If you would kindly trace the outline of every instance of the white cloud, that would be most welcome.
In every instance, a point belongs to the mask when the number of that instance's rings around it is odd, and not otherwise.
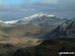
[[[36,3],[28,4],[24,3],[20,4],[12,4],[4,3],[0,3],[0,5],[2,5],[0,8],[0,17],[1,15],[0,19],[5,20],[9,19],[10,20],[19,19],[26,16],[29,16],[33,14],[41,12],[42,13],[46,13],[53,14],[64,17],[68,17],[73,18],[75,15],[75,0],[41,0],[40,3]]]

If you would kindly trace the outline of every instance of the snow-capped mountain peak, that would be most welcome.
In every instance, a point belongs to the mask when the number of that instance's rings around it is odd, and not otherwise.
[[[24,17],[24,18],[20,20],[31,20],[37,18],[44,17],[42,16],[51,17],[55,17],[55,15],[51,15],[42,13],[38,13],[33,15],[32,15],[28,17]]]
[[[0,21],[6,24],[50,24],[48,25],[53,24],[55,23],[53,22],[57,22],[55,24],[59,22],[60,21],[61,22],[62,21],[61,18],[59,18],[54,15],[45,14],[41,13],[36,13],[38,14],[31,15],[33,16],[25,17],[19,20],[7,21]]]
[[[41,24],[46,25],[51,25],[52,24],[53,25],[55,21],[55,24],[61,24],[63,21],[64,20],[54,15],[45,14],[41,13],[38,13],[31,16],[27,17],[26,17],[22,19],[19,21],[17,22],[20,24],[39,24],[43,25]]]
[[[55,15],[51,15],[40,13],[36,14],[33,15],[29,17],[32,17],[30,18],[37,17],[47,16],[50,17],[55,17]]]

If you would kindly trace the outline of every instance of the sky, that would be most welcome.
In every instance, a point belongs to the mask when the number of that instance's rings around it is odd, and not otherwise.
[[[21,18],[25,17],[38,13],[40,13],[53,14],[60,17],[69,18],[74,18],[75,16],[75,0],[0,0],[0,20],[12,20],[23,19]]]
[[[11,3],[19,3],[25,1],[23,0],[24,1],[20,0],[0,0],[0,2],[4,2]]]
[[[0,2],[4,2],[11,3],[17,3],[28,2],[36,2],[40,0],[0,0]]]

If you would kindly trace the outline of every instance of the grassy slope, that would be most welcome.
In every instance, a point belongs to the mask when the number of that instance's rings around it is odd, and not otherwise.
[[[7,26],[2,26],[2,25],[0,25],[0,42],[1,44],[0,45],[1,47],[0,47],[0,56],[9,56],[17,50],[17,48],[29,47],[28,46],[35,46],[35,45],[38,45],[40,43],[39,38],[36,37],[41,37],[42,38],[41,36],[44,35],[45,33],[53,29],[54,27],[43,27],[43,26],[33,25],[33,26],[26,26],[26,25],[8,26],[8,27]],[[14,47],[9,46],[5,44],[10,44],[13,45]],[[4,47],[6,45],[6,47]],[[17,45],[18,47],[16,47]],[[40,35],[41,35],[41,36]]]
[[[15,26],[9,26],[11,27],[7,26],[1,26],[0,29],[0,43],[4,43],[15,44],[22,43],[23,44],[30,40],[34,41],[32,42],[37,42],[39,39],[45,39],[41,37],[43,36],[43,35],[49,31],[51,31],[54,27],[55,26],[44,27],[46,26],[33,25],[17,25]],[[36,43],[36,44],[37,44],[38,43]]]

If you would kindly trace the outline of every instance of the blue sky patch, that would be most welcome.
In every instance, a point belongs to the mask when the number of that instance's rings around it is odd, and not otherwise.
[[[30,2],[36,2],[41,0],[0,0],[0,2],[4,2],[11,3],[18,3],[27,2],[25,3]]]

